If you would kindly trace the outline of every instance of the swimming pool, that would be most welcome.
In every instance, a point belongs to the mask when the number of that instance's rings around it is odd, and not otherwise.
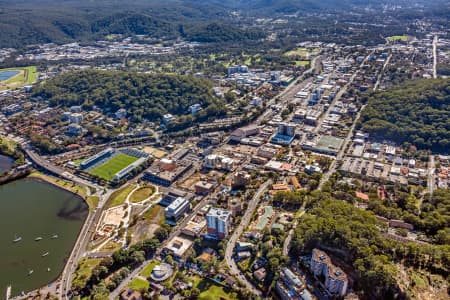
[[[12,70],[10,71],[6,71],[0,72],[0,81],[4,81],[9,79],[15,76],[21,72],[17,70]]]

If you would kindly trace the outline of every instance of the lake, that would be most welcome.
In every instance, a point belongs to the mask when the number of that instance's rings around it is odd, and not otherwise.
[[[12,294],[17,295],[22,291],[27,292],[46,285],[56,279],[64,268],[65,260],[70,254],[84,221],[88,214],[88,207],[81,197],[37,179],[23,179],[4,185],[0,187],[0,291],[3,298],[5,294],[7,285],[12,285]],[[12,242],[16,237],[22,237],[21,242]],[[41,241],[34,241],[38,237],[42,237]],[[29,275],[30,270],[34,271]]]
[[[9,79],[15,76],[21,72],[16,70],[12,70],[10,71],[6,71],[0,72],[0,81],[4,81]]]
[[[14,163],[14,159],[10,157],[2,155],[0,155],[0,175],[4,172],[9,170],[13,167]]]

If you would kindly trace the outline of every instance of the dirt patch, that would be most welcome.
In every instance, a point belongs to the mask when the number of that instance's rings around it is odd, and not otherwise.
[[[189,176],[186,180],[179,184],[180,187],[183,188],[188,189],[193,191],[194,190],[194,186],[199,180],[200,182],[201,177],[199,173],[196,173],[191,176]]]
[[[153,237],[155,232],[160,226],[157,224],[150,224],[143,222],[138,222],[132,229],[132,240],[131,244],[133,244],[145,239],[149,239]]]

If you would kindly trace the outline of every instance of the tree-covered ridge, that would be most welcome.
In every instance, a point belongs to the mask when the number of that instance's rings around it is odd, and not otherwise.
[[[447,152],[450,148],[450,79],[440,79],[438,80],[418,80],[407,82],[389,90],[373,94],[368,99],[368,105],[361,115],[360,124],[364,130],[373,136],[383,139],[392,140],[399,143],[413,144],[420,149],[429,149],[440,152]]]
[[[184,37],[191,41],[204,42],[227,42],[236,41],[257,40],[265,37],[264,32],[257,30],[244,30],[228,25],[217,23],[212,23],[205,26],[192,27],[184,31]]]
[[[308,253],[315,247],[322,248],[338,257],[354,268],[356,277],[355,290],[364,291],[364,298],[371,299],[390,299],[401,298],[405,296],[399,285],[399,272],[395,264],[400,262],[406,266],[425,269],[432,273],[440,274],[445,278],[449,277],[450,253],[450,245],[421,245],[414,243],[399,243],[393,240],[385,238],[382,233],[384,230],[381,224],[377,222],[375,215],[371,212],[360,209],[348,203],[332,199],[328,193],[314,192],[310,204],[311,208],[303,217],[296,229],[292,243],[292,252],[296,255]]]
[[[83,70],[85,71],[69,72],[47,81],[36,89],[36,94],[49,100],[53,106],[64,106],[81,105],[86,109],[90,109],[95,105],[107,111],[114,112],[121,108],[125,108],[131,121],[140,122],[145,118],[151,121],[157,121],[165,114],[170,113],[176,115],[188,115],[190,105],[199,103],[204,109],[197,114],[196,118],[202,118],[219,114],[223,107],[222,102],[213,95],[212,87],[209,81],[191,76],[185,76],[161,74],[144,74],[131,72],[111,71]]]
[[[69,3],[54,3],[50,1],[40,5],[30,2],[15,5],[10,3],[4,6],[0,5],[0,47],[12,47],[21,48],[27,45],[42,43],[55,43],[59,44],[77,41],[86,42],[102,40],[109,34],[123,34],[124,36],[147,35],[153,38],[160,38],[173,39],[182,37],[192,41],[206,42],[239,41],[258,39],[263,35],[261,31],[242,29],[230,24],[220,7],[209,5],[189,7],[184,4],[176,2],[161,4],[154,1],[141,1],[130,3],[124,11],[123,3],[117,4],[113,2],[105,5],[96,2],[88,3],[81,0],[79,4]]]

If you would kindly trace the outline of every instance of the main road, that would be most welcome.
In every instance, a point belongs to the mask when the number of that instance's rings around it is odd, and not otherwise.
[[[297,227],[298,223],[302,217],[305,213],[306,212],[305,208],[307,203],[307,199],[305,198],[304,202],[302,205],[302,206],[296,214],[294,222],[283,244],[283,247],[282,252],[283,256],[288,256],[289,252],[290,246],[295,229]]]
[[[37,153],[33,151],[29,145],[24,145],[25,152],[30,159],[39,167],[46,170],[51,173],[63,178],[67,179],[76,183],[79,185],[86,187],[91,187],[97,189],[101,189],[102,187],[92,183],[79,177],[52,163],[42,157]]]
[[[259,297],[263,296],[262,292],[246,279],[244,275],[240,274],[240,272],[233,258],[232,259],[234,249],[237,241],[240,236],[244,230],[248,225],[259,202],[261,197],[270,184],[272,184],[272,180],[269,179],[261,185],[249,203],[246,211],[239,225],[234,231],[229,240],[226,247],[225,256],[226,262],[230,270],[230,274],[235,276],[238,280],[240,282],[245,285],[246,288]]]
[[[298,83],[305,79],[305,75],[313,72],[321,65],[322,56],[317,56],[312,59],[310,68],[304,72],[304,73],[292,82],[280,93],[268,101],[266,107],[267,107],[266,112],[257,118],[253,124],[259,125],[268,117],[270,117],[273,112],[270,106],[274,104],[277,100],[281,100],[279,104],[282,105],[286,104],[288,101],[292,100],[299,89]]]
[[[100,200],[97,206],[94,210],[90,212],[84,224],[69,258],[61,276],[61,291],[59,299],[70,299],[68,295],[71,289],[72,283],[73,275],[77,267],[79,261],[83,256],[87,247],[90,237],[94,231],[96,226],[100,219],[101,215],[102,209],[108,199],[114,190],[108,190],[103,195],[99,189],[97,195],[100,199]]]
[[[342,160],[345,154],[348,145],[351,140],[356,125],[360,117],[363,110],[365,109],[366,105],[363,105],[357,114],[349,131],[344,141],[340,150],[337,155],[335,160],[331,164],[329,170],[322,177],[318,187],[318,189],[321,189],[324,183],[327,182],[330,177],[334,172],[337,166],[337,162]],[[378,75],[377,81],[372,91],[376,91],[378,88],[385,70],[392,56],[393,55],[389,55],[384,64]],[[373,53],[372,51],[366,59]]]
[[[439,36],[435,35],[433,41],[433,74],[433,78],[436,79],[437,77],[437,49],[438,37]]]

